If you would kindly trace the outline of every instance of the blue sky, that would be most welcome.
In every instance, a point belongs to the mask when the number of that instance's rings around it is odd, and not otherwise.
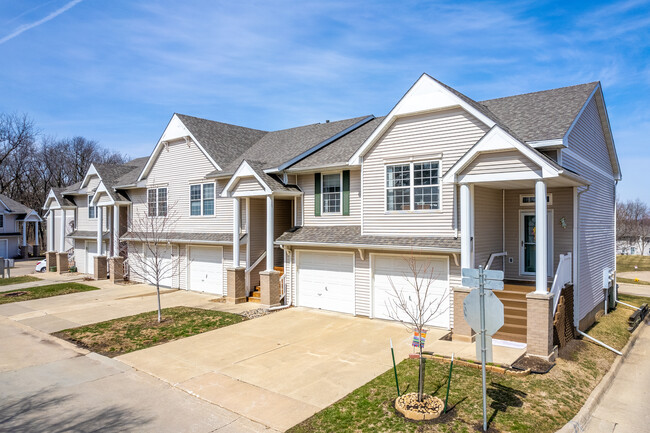
[[[638,197],[650,203],[650,185],[647,174],[650,164],[650,1],[625,1],[616,3],[523,1],[519,2],[371,2],[335,1],[271,2],[158,1],[152,2],[81,0],[0,1],[0,112],[29,112],[43,133],[60,137],[82,135],[134,157],[149,154],[174,111],[260,129],[277,129],[368,114],[385,115],[422,72],[426,72],[478,100],[601,80],[624,176],[618,194],[625,199]]]

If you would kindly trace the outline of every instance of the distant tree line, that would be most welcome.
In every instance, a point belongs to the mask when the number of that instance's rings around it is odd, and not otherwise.
[[[40,133],[33,121],[27,114],[0,113],[0,193],[5,195],[35,210],[42,215],[42,206],[51,187],[65,187],[82,180],[90,163],[124,163],[127,159],[125,155],[104,148],[96,141],[78,136],[70,138],[56,138]],[[41,226],[39,231],[42,238],[45,229]]]
[[[617,237],[617,241],[627,243],[628,247],[637,246],[641,249],[641,254],[645,253],[647,244],[650,244],[650,207],[645,203],[638,199],[621,202],[617,202],[616,211]]]

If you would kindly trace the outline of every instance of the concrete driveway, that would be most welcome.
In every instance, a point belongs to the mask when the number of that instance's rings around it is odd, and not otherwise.
[[[283,431],[333,403],[380,374],[392,367],[389,338],[394,342],[397,363],[409,355],[411,336],[402,325],[385,321],[361,318],[330,312],[299,308],[292,308],[256,319],[114,358],[139,370],[147,372],[194,395],[275,429]],[[446,331],[433,330],[429,332],[428,339],[438,340]]]

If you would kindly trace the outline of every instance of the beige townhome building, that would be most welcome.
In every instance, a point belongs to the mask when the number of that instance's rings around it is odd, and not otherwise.
[[[35,255],[40,255],[39,238],[39,223],[42,223],[42,219],[36,211],[18,202],[3,194],[0,194],[0,258],[7,259],[12,259],[21,257],[26,258],[30,252]],[[28,225],[33,224],[35,234],[32,245],[28,244]]]
[[[97,257],[107,257],[117,270],[126,257],[125,271],[134,280],[136,257],[147,259],[138,221],[174,217],[174,227],[166,233],[162,257],[174,266],[161,285],[224,295],[231,302],[258,302],[271,306],[290,305],[323,309],[380,320],[397,320],[390,307],[394,286],[407,295],[412,288],[408,260],[424,270],[418,278],[427,282],[442,306],[430,325],[451,330],[453,339],[472,340],[473,334],[463,317],[462,302],[470,289],[461,286],[461,268],[483,267],[505,271],[506,285],[498,295],[505,306],[505,324],[494,339],[526,345],[530,355],[552,356],[554,347],[553,320],[562,294],[565,313],[583,331],[603,308],[615,269],[615,187],[621,176],[600,82],[477,102],[424,73],[385,117],[366,116],[275,131],[262,131],[174,113],[151,155],[116,167],[91,166],[83,182],[63,190],[51,191],[46,203],[52,255],[65,259],[69,250],[80,272],[93,273]]]

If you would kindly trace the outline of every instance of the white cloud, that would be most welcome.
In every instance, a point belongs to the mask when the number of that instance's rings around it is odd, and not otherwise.
[[[34,22],[27,24],[21,25],[14,31],[8,35],[0,39],[0,45],[12,39],[29,30],[39,26],[55,18],[73,7],[83,0],[72,0],[60,8],[54,11],[43,18]]]

